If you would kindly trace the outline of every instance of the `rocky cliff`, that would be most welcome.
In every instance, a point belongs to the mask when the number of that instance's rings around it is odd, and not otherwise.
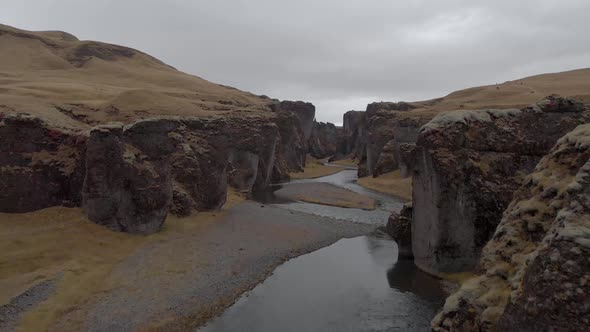
[[[308,142],[311,136],[315,117],[315,106],[311,103],[287,101],[271,104],[272,111],[277,115],[276,120],[281,136],[281,142],[278,153],[284,161],[275,165],[275,172],[277,179],[288,180],[288,172],[291,171],[301,172],[305,166],[308,149]]]
[[[343,140],[343,129],[331,123],[316,122],[314,121],[312,132],[308,141],[309,151],[311,156],[317,159],[322,159],[336,155],[341,147]]]
[[[367,105],[366,118],[366,124],[363,131],[364,135],[362,138],[362,150],[360,155],[359,168],[359,176],[376,176],[399,168],[400,149],[400,145],[406,143],[415,143],[419,129],[433,117],[429,114],[425,114],[409,112],[413,107],[407,103],[401,102],[399,103],[375,103]]]
[[[569,98],[560,98],[551,96],[529,107],[519,110],[499,110],[457,111],[441,114],[422,128],[414,148],[404,150],[410,151],[405,167],[410,168],[413,176],[413,207],[412,246],[416,264],[426,271],[454,272],[471,269],[479,257],[481,249],[491,237],[512,197],[514,192],[521,184],[524,177],[532,171],[537,163],[560,137],[577,126],[590,120],[589,113],[581,103]]]
[[[479,276],[464,284],[457,293],[448,298],[443,310],[433,321],[434,331],[582,331],[590,328],[590,308],[587,303],[590,296],[590,264],[588,258],[590,254],[590,124],[580,126],[560,139],[547,155],[542,159],[516,192],[492,238],[484,249],[478,266]]]
[[[169,212],[183,216],[194,212],[220,208],[225,202],[228,185],[245,192],[262,189],[272,182],[288,178],[288,172],[304,168],[316,107],[306,102],[277,101],[213,83],[181,72],[142,52],[121,46],[97,42],[81,41],[68,34],[25,31],[0,25],[0,76],[11,78],[0,81],[0,140],[0,212],[28,212],[56,205],[82,206],[92,221],[119,231],[151,233],[159,230]]]
[[[364,111],[348,111],[343,116],[343,141],[340,152],[341,156],[345,158],[356,159],[359,157],[362,150],[364,133],[365,129],[366,115]]]

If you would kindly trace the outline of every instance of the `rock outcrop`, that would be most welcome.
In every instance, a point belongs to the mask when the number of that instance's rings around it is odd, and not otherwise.
[[[501,110],[455,111],[439,115],[421,129],[415,149],[410,149],[411,160],[405,165],[412,165],[414,213],[413,217],[412,242],[415,264],[427,271],[453,272],[471,269],[478,259],[481,249],[491,237],[515,191],[520,185],[524,176],[530,173],[538,162],[559,138],[577,126],[590,120],[589,113],[583,105],[567,98],[550,97],[522,110]]]
[[[343,116],[343,141],[340,152],[343,157],[348,157],[351,159],[358,159],[363,148],[363,138],[365,130],[366,115],[364,111],[348,111]]]
[[[411,246],[411,229],[413,208],[411,203],[405,203],[399,214],[395,212],[391,214],[386,225],[386,232],[395,240],[398,245],[399,254],[399,258],[413,258]]]
[[[84,159],[86,147],[87,133],[53,125],[38,117],[23,113],[1,112],[0,117],[0,182],[0,212],[16,213],[33,211],[57,205],[79,206],[81,202],[81,190],[84,179]]]
[[[366,115],[367,116],[363,148],[361,155],[359,166],[359,177],[367,176],[371,175],[376,176],[399,168],[400,145],[406,143],[415,143],[420,128],[430,120],[432,116],[409,112],[407,112],[412,109],[410,104],[403,103],[374,103],[368,105]],[[395,109],[395,107],[401,107],[401,109]],[[387,144],[387,149],[384,149]]]
[[[83,206],[90,220],[115,230],[136,233],[151,233],[159,230],[169,211],[182,217],[197,211],[218,209],[225,203],[228,184],[244,192],[263,189],[272,183],[273,166],[284,161],[277,152],[281,137],[277,123],[278,116],[252,116],[246,117],[229,115],[221,117],[161,117],[142,120],[126,125],[114,123],[102,125],[87,130],[83,128],[62,128],[34,116],[21,113],[0,113],[0,135],[5,143],[0,159],[1,181],[0,208],[2,212],[28,212],[56,205]],[[292,130],[300,132],[300,126],[296,123]]]
[[[481,275],[464,284],[457,293],[448,298],[442,311],[433,321],[434,331],[582,331],[590,329],[590,307],[587,302],[590,297],[590,196],[590,124],[580,126],[562,138],[540,162],[516,192],[492,238],[483,250],[478,269]],[[560,111],[553,108],[548,108],[552,111]]]
[[[172,185],[171,168],[167,158],[174,150],[174,145],[168,134],[180,125],[177,121],[152,119],[138,122],[126,127],[121,124],[102,125],[91,130],[87,146],[86,163],[86,175],[83,188],[83,206],[89,220],[117,231],[148,234],[159,231],[167,216],[172,200]]]
[[[305,166],[306,158],[308,151],[308,141],[312,132],[315,115],[315,108],[312,103],[284,101],[270,105],[276,116],[275,122],[278,126],[281,138],[281,142],[278,149],[278,153],[284,161],[276,164],[274,172],[276,180],[288,179],[288,172],[291,171],[301,172]]]
[[[333,156],[337,154],[339,147],[342,141],[342,128],[336,127],[333,123],[314,122],[312,132],[308,141],[309,151],[311,156],[317,159],[321,159]]]

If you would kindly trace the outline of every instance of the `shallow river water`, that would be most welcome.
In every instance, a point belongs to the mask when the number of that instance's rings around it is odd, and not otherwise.
[[[350,239],[343,239],[330,246],[290,260],[277,268],[270,277],[242,297],[221,315],[199,330],[204,332],[223,331],[366,331],[429,331],[429,322],[443,303],[445,294],[438,280],[418,270],[410,260],[397,260],[398,248],[394,241],[373,236],[364,236]],[[294,181],[295,183],[310,182],[328,182],[373,197],[379,201],[379,207],[374,211],[340,208],[306,203],[277,201],[269,194],[257,196],[260,201],[278,207],[358,222],[380,225],[384,224],[391,211],[400,209],[402,204],[399,200],[364,189],[356,184],[356,170],[347,170],[336,174],[318,179]]]

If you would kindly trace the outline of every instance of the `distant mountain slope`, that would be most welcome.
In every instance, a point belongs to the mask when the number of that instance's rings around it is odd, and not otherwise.
[[[476,87],[456,91],[442,98],[410,103],[418,107],[414,112],[435,112],[459,109],[511,108],[521,108],[533,103],[548,95],[557,94],[564,96],[574,96],[586,103],[590,103],[590,68],[556,73],[543,74],[505,82],[501,84]]]
[[[47,120],[69,126],[82,126],[113,121],[129,122],[141,118],[157,115],[203,115],[237,111],[247,114],[261,115],[260,111],[266,111],[269,101],[247,92],[209,82],[201,78],[183,73],[144,53],[127,47],[91,41],[81,41],[71,34],[58,31],[33,32],[0,25],[0,111],[15,111],[36,114]]]

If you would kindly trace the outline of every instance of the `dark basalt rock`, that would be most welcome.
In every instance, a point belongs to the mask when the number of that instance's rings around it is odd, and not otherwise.
[[[340,153],[343,158],[355,159],[359,158],[363,148],[363,140],[365,129],[366,115],[364,111],[349,111],[344,114],[343,119],[343,142],[341,145],[341,149]]]
[[[314,122],[312,132],[308,141],[309,151],[310,155],[315,158],[321,159],[333,156],[337,154],[339,145],[342,140],[342,128],[336,127],[333,123]]]
[[[459,291],[448,298],[442,311],[432,322],[434,331],[585,331],[590,327],[590,308],[587,304],[590,294],[590,260],[590,139],[590,123],[578,127],[563,137],[539,163],[532,174],[526,177],[522,185],[516,192],[492,238],[484,248],[477,269],[479,276],[464,284]]]
[[[167,216],[172,200],[172,179],[170,166],[166,159],[173,150],[173,143],[166,135],[181,124],[173,121],[152,119],[138,122],[126,127],[121,124],[103,125],[91,130],[87,146],[86,165],[86,175],[83,188],[83,206],[89,220],[117,231],[147,234],[159,231]]]
[[[411,245],[412,233],[411,235],[412,221],[412,203],[405,203],[399,214],[394,212],[389,218],[386,227],[386,232],[395,240],[398,245],[399,253],[399,258],[408,259],[414,258],[413,257]]]
[[[276,153],[286,162],[275,164],[275,178],[280,178],[290,171],[300,172],[304,170],[308,148],[308,141],[311,135],[315,116],[315,107],[313,104],[299,101],[295,102],[291,101],[284,101],[271,104],[270,107],[277,116],[275,120],[276,125],[278,126],[281,140]]]
[[[554,105],[571,104],[564,99],[550,97],[546,100],[521,110],[454,111],[439,115],[421,129],[415,148],[410,153],[413,159],[405,163],[406,168],[410,165],[413,179],[414,222],[412,232],[414,236],[412,243],[416,264],[424,270],[434,272],[452,272],[472,269],[478,258],[482,248],[491,237],[502,217],[504,211],[512,199],[514,191],[522,184],[522,179],[533,170],[538,161],[547,153],[559,138],[579,125],[590,121],[589,111],[581,112],[578,106],[566,108]]]
[[[81,190],[84,177],[84,158],[86,147],[87,133],[54,126],[37,117],[22,113],[0,113],[0,184],[0,212],[16,213],[29,212],[57,205],[78,206],[81,202]]]

